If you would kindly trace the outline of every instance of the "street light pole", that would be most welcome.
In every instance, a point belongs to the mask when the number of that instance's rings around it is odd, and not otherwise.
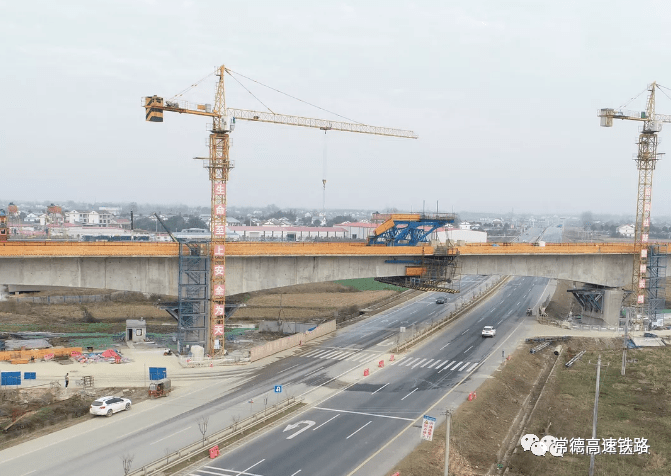
[[[448,476],[449,466],[449,450],[450,438],[451,416],[451,412],[448,408],[446,411],[446,431],[445,454],[444,476]]]
[[[593,414],[593,418],[592,439],[596,439],[596,430],[597,424],[598,406],[600,377],[601,358],[599,354],[597,366],[596,383],[595,400]],[[590,456],[589,476],[594,476],[595,456],[594,452]]]

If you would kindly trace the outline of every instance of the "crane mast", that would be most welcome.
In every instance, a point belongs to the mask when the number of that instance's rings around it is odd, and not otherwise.
[[[206,352],[211,355],[224,353],[225,296],[226,288],[225,276],[227,193],[227,184],[232,164],[229,157],[230,135],[234,128],[236,119],[304,127],[415,139],[419,137],[412,131],[354,123],[334,121],[239,109],[226,108],[225,98],[224,75],[228,70],[221,64],[216,73],[219,78],[216,89],[214,107],[207,104],[192,104],[182,101],[164,101],[162,97],[154,96],[145,97],[143,103],[146,113],[146,122],[163,122],[163,111],[212,117],[213,121],[209,142],[209,154],[207,165],[211,187],[211,231],[209,279],[209,314]]]
[[[652,195],[652,185],[653,175],[658,159],[657,147],[658,141],[658,133],[662,128],[662,123],[671,121],[671,116],[656,114],[655,105],[655,91],[658,86],[655,81],[648,86],[648,95],[646,105],[646,110],[638,114],[628,111],[609,109],[601,109],[598,115],[601,119],[601,127],[612,127],[612,119],[618,119],[638,121],[643,123],[637,144],[638,150],[635,160],[638,171],[638,181],[636,215],[634,238],[634,245],[635,253],[632,277],[632,287],[634,298],[633,306],[635,310],[635,316],[645,317],[647,312],[646,294],[649,290],[649,278],[647,271],[649,248],[649,237]],[[651,319],[655,316],[647,316]]]

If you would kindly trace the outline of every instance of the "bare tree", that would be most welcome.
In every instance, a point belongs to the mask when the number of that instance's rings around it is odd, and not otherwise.
[[[234,426],[234,431],[237,431],[237,426],[240,420],[240,416],[241,415],[237,414],[233,416],[232,419]]]
[[[125,476],[130,475],[132,463],[134,459],[134,455],[132,454],[124,454],[122,457],[122,461],[124,473]]]
[[[200,431],[202,435],[203,447],[205,444],[205,437],[207,430],[209,420],[209,416],[202,416],[197,420],[198,424],[199,431]]]

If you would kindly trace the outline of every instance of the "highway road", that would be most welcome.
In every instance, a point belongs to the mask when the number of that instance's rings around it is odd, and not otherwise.
[[[394,345],[394,337],[402,325],[412,332],[413,325],[419,327],[448,313],[455,307],[455,302],[466,298],[492,279],[482,276],[464,276],[461,281],[461,294],[425,293],[411,301],[339,330],[331,337],[320,339],[318,345],[305,345],[297,355],[279,359],[261,367],[238,367],[228,371],[219,379],[205,379],[182,393],[176,393],[165,399],[143,403],[109,418],[95,418],[67,429],[0,452],[0,475],[30,475],[47,474],[54,476],[78,474],[117,475],[122,473],[121,457],[125,454],[134,454],[133,468],[137,468],[199,439],[197,420],[204,416],[209,417],[207,434],[211,434],[232,424],[233,420],[264,409],[264,397],[268,397],[268,405],[285,396],[304,396],[309,399],[332,391],[340,385],[340,377],[369,364]],[[449,369],[449,375],[465,374],[468,369]],[[283,393],[277,396],[273,393],[274,385],[283,385]],[[438,296],[447,298],[448,303],[441,305],[435,302]],[[476,362],[475,357],[467,362]]]
[[[339,391],[316,406],[296,416],[287,424],[268,432],[214,460],[190,474],[201,476],[222,475],[271,476],[348,475],[377,452],[396,435],[415,424],[417,419],[476,370],[481,363],[505,341],[518,342],[521,325],[534,318],[525,317],[526,307],[536,307],[547,291],[549,280],[544,278],[518,277],[511,280],[493,296],[423,345],[391,362],[383,369],[352,384],[337,386]],[[351,349],[331,343],[306,350],[290,361],[294,364],[319,361],[319,366]],[[355,474],[362,475],[384,474],[393,463],[388,456],[384,461],[370,463]],[[319,367],[309,375],[315,385],[331,378],[330,373]],[[493,338],[482,338],[481,331],[486,324],[496,327],[497,335]],[[407,313],[418,306],[411,306],[400,316],[387,316],[382,319],[407,319]],[[419,443],[419,429],[409,428],[417,434],[415,442]],[[376,326],[372,322],[362,326],[362,330]],[[510,342],[507,347],[512,350],[514,345]]]

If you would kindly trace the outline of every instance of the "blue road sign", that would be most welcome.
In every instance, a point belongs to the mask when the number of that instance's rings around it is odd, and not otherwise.
[[[277,393],[281,393],[282,391],[282,387],[281,385],[278,385],[274,386],[274,392]]]

